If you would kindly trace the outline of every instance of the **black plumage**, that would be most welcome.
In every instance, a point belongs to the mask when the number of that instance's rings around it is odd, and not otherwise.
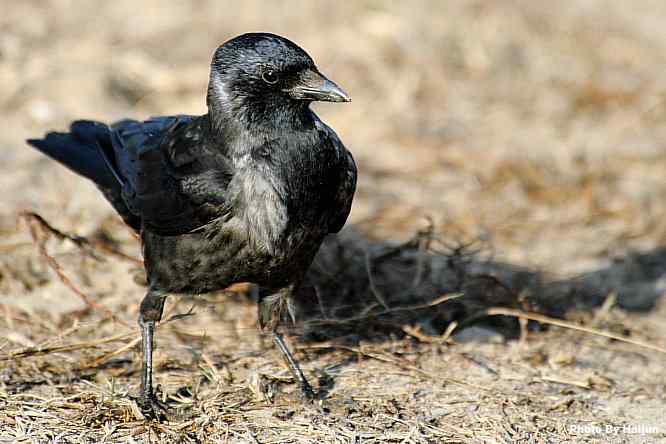
[[[93,121],[74,121],[68,133],[50,133],[43,139],[29,139],[28,143],[96,184],[126,223],[141,235],[149,289],[141,305],[139,322],[143,333],[144,358],[142,389],[145,408],[156,413],[160,407],[152,391],[152,338],[156,322],[161,318],[164,299],[170,294],[196,294],[219,290],[237,282],[250,282],[259,285],[259,319],[262,326],[270,329],[306,394],[313,392],[276,330],[279,320],[290,310],[292,293],[298,289],[325,235],[339,231],[347,220],[356,184],[356,168],[352,157],[333,130],[319,120],[309,106],[312,101],[350,101],[346,93],[318,72],[312,59],[290,40],[271,34],[243,34],[218,47],[213,58],[207,97],[207,115],[158,117],[142,122],[126,119],[109,126]]]

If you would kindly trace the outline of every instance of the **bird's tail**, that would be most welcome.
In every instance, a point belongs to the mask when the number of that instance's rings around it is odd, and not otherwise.
[[[111,134],[108,126],[98,122],[81,120],[73,122],[68,133],[60,132],[50,132],[42,139],[28,139],[27,143],[66,166],[73,171],[93,181],[100,187],[109,190],[119,188],[119,179],[110,164],[111,159],[104,153],[111,149]]]

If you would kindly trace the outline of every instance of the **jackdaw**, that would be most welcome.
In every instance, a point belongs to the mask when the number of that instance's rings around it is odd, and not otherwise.
[[[167,295],[194,295],[222,289],[241,281],[257,285],[260,328],[269,330],[306,397],[315,395],[276,327],[282,318],[293,313],[293,294],[297,291],[325,236],[340,231],[349,214],[356,185],[356,167],[352,156],[335,133],[309,108],[312,101],[349,102],[351,98],[339,87],[319,72],[309,54],[288,39],[268,33],[249,33],[231,39],[217,48],[212,59],[207,98],[208,113],[200,116],[181,115],[150,118],[143,122],[127,119],[110,125],[84,120],[72,122],[69,132],[51,132],[42,139],[28,139],[30,145],[94,182],[121,217],[141,237],[148,290],[140,305],[139,323],[142,334],[143,353],[140,401],[145,412],[162,418],[165,407],[155,396],[152,385],[152,356],[155,325],[160,320]]]

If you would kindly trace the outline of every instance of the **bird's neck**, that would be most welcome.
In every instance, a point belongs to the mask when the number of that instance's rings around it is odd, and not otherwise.
[[[306,103],[300,103],[282,106],[274,106],[262,104],[255,104],[251,106],[227,104],[211,105],[209,102],[209,118],[212,131],[225,137],[234,134],[239,136],[250,135],[266,138],[274,138],[286,132],[301,132],[314,128],[314,119],[313,114]]]
[[[264,134],[275,134],[287,131],[301,131],[314,127],[314,118],[308,102],[287,100],[278,97],[264,96],[249,97],[229,90],[226,85],[211,77],[207,97],[208,113],[212,130],[221,134],[237,134],[241,133]]]

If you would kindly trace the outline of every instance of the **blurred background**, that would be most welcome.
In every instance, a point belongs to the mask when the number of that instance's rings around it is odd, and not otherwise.
[[[554,280],[598,273],[598,281],[621,282],[625,306],[644,311],[633,318],[618,314],[630,327],[663,344],[665,309],[660,297],[666,290],[666,147],[666,3],[662,0],[622,0],[378,1],[153,1],[0,0],[0,306],[5,308],[6,347],[32,346],[52,336],[82,302],[47,269],[32,243],[26,225],[17,224],[18,210],[34,209],[59,229],[83,235],[111,234],[128,254],[139,256],[137,244],[119,224],[110,207],[92,185],[30,149],[23,139],[66,127],[72,119],[90,118],[108,122],[126,117],[141,118],[162,114],[204,113],[210,57],[218,45],[240,33],[262,31],[284,35],[305,49],[326,75],[344,88],[354,100],[349,104],[314,104],[315,111],[335,130],[355,156],[360,170],[358,190],[349,224],[371,242],[404,241],[432,221],[436,232],[461,242],[481,240],[494,260],[536,271]],[[132,325],[143,289],[131,282],[132,267],[112,260],[99,265],[81,257],[72,245],[53,244],[54,254],[76,282]],[[628,378],[648,400],[640,408],[609,400],[577,404],[588,419],[617,417],[658,420],[663,409],[664,366],[635,361],[628,354],[619,375],[611,355],[603,366],[615,378]],[[248,331],[253,325],[254,308],[225,315]],[[206,313],[182,324],[190,332],[177,338],[200,338]],[[485,349],[487,360],[503,359],[504,348]],[[520,374],[543,361],[528,361],[511,370]],[[82,325],[101,325],[100,314],[82,318]],[[111,334],[114,324],[80,333]],[[185,378],[165,379],[160,381],[176,390]],[[244,352],[259,346],[247,339],[237,347]],[[543,406],[555,424],[562,411]],[[466,430],[492,426],[471,419]],[[606,287],[597,296],[602,299],[615,290]],[[587,361],[584,368],[601,368],[603,364]],[[30,377],[18,366],[11,371]],[[498,411],[502,401],[487,406]]]
[[[297,42],[313,56],[323,72],[347,89],[353,98],[352,105],[315,104],[315,109],[339,134],[357,158],[362,175],[351,221],[375,238],[402,238],[422,225],[425,215],[434,218],[437,229],[463,236],[485,236],[493,242],[499,254],[519,263],[564,272],[578,271],[630,246],[649,247],[666,239],[665,201],[666,81],[666,30],[662,26],[666,5],[660,1],[504,1],[333,2],[288,2],[152,1],[83,2],[51,1],[1,2],[0,41],[1,187],[6,193],[0,208],[5,219],[20,205],[74,216],[82,222],[111,212],[90,185],[28,149],[22,139],[65,127],[70,120],[83,117],[111,121],[127,116],[141,119],[155,114],[204,113],[210,55],[219,44],[238,34],[254,30],[279,33]],[[47,192],[57,182],[59,193]]]

